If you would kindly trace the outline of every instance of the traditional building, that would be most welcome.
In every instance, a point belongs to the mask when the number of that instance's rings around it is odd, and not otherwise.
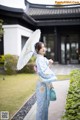
[[[3,19],[4,23],[3,27],[4,29],[4,35],[3,39],[0,43],[0,54],[6,54],[8,53],[13,54],[20,55],[21,50],[23,47],[27,39],[35,29],[41,29],[41,33],[42,33],[41,37],[41,41],[42,41],[46,44],[47,50],[47,57],[50,58],[51,58],[57,62],[61,63],[62,64],[79,64],[80,62],[80,5],[46,5],[34,4],[30,3],[26,0],[27,1],[22,0],[24,1],[24,9],[22,8],[14,8],[1,5],[0,6],[0,19]],[[3,43],[3,51],[1,47]]]

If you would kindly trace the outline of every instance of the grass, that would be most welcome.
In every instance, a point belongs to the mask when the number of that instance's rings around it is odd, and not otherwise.
[[[65,80],[70,79],[70,75],[57,75],[58,80]]]
[[[5,80],[3,80],[3,76],[1,74],[0,77],[0,111],[9,111],[10,115],[10,117],[19,109],[31,94],[33,94],[34,90],[35,92],[35,87],[38,76],[34,74],[20,74],[18,75],[14,75],[10,76],[6,75],[8,76],[4,76]]]
[[[10,119],[11,117],[23,104],[29,97],[30,96],[32,95],[35,90],[36,84],[36,82],[38,78],[38,76],[34,74],[18,74],[16,75],[10,75],[12,76],[7,75],[3,76],[4,75],[0,75],[0,111],[9,111],[10,115]],[[69,75],[59,75],[57,76],[59,80],[62,80],[69,79]]]

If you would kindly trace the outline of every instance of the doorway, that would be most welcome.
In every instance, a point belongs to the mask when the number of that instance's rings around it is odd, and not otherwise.
[[[3,55],[4,53],[3,41],[3,37],[1,38],[0,39],[0,55]]]
[[[69,34],[71,35],[66,35],[61,37],[61,63],[64,64],[78,64],[79,62],[79,38],[78,34]]]
[[[43,34],[43,41],[47,49],[46,53],[46,57],[49,59],[51,59],[55,60],[55,49],[54,51],[55,45],[55,35],[50,33],[51,34],[47,33],[49,34]]]

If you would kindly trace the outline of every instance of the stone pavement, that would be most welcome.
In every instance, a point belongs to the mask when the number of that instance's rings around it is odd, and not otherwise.
[[[49,120],[61,120],[61,117],[64,112],[64,109],[66,101],[66,97],[69,85],[69,80],[64,80],[66,81],[61,81],[53,82],[53,85],[56,91],[57,99],[57,100],[53,102],[52,100],[49,107]],[[32,108],[29,112],[25,117],[24,120],[36,120],[36,103],[35,103]]]
[[[61,116],[63,115],[65,109],[66,97],[69,86],[69,80],[65,80],[63,81],[59,81],[53,82],[53,85],[56,91],[57,96],[57,100],[53,102],[50,103],[49,110],[49,119],[47,120],[61,120]],[[76,69],[80,69],[80,65],[64,65],[54,64],[51,68],[54,72],[56,75],[67,75],[72,71],[70,70]],[[23,120],[36,120],[36,102],[32,107],[28,114],[27,114]]]
[[[56,75],[66,75],[70,74],[71,70],[76,69],[80,69],[80,64],[75,65],[75,64],[70,65],[72,64],[65,65],[57,64],[53,64],[55,65],[51,66],[51,68]]]

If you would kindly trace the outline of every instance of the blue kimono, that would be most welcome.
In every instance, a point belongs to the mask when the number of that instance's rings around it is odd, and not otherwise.
[[[36,120],[48,120],[48,108],[50,100],[49,91],[50,93],[50,86],[51,82],[55,81],[57,78],[56,77],[49,67],[49,63],[48,59],[43,56],[38,54],[37,56],[36,63],[37,69],[37,73],[39,76],[39,78],[36,89],[37,104],[37,107]]]

